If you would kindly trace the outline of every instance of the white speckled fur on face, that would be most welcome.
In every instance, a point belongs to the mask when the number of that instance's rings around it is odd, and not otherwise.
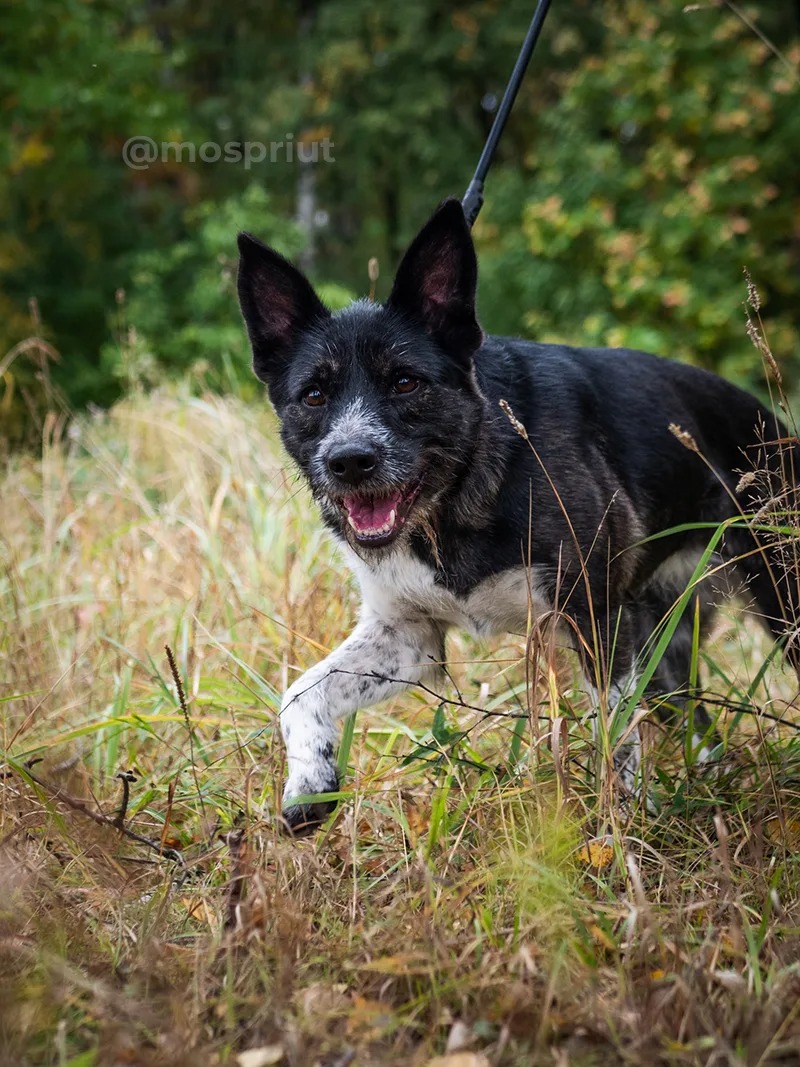
[[[355,440],[368,440],[375,446],[385,448],[389,443],[389,434],[386,428],[375,414],[369,411],[363,397],[358,397],[350,403],[334,421],[325,435],[319,442],[315,450],[312,462],[312,472],[316,481],[324,483],[327,477],[327,457],[333,449],[350,443]],[[391,477],[391,471],[387,469],[387,474]]]
[[[320,448],[328,449],[332,446],[349,443],[353,438],[366,437],[378,443],[385,444],[389,438],[388,432],[377,415],[368,409],[363,397],[356,397],[334,421],[328,433],[321,441]]]

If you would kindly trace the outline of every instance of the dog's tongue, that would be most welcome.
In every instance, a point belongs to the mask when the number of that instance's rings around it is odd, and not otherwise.
[[[393,511],[396,515],[398,506],[402,498],[402,494],[398,491],[389,496],[377,499],[372,497],[349,494],[343,499],[351,524],[360,532],[368,533],[373,530],[379,530],[389,522]]]

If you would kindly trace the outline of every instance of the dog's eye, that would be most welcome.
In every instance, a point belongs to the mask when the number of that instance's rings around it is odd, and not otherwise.
[[[326,398],[323,392],[317,386],[312,386],[304,391],[302,398],[303,402],[308,406],[317,407],[325,404]]]
[[[394,379],[393,388],[396,393],[403,394],[407,394],[412,392],[418,388],[419,384],[419,380],[407,374],[400,374]]]

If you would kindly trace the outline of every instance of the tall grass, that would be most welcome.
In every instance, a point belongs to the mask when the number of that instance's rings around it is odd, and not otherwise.
[[[284,767],[275,721],[279,694],[294,677],[342,639],[354,621],[358,599],[303,489],[287,469],[267,410],[179,388],[128,399],[106,414],[76,420],[52,413],[44,426],[41,453],[8,460],[0,489],[0,759],[0,1064],[424,1064],[448,1051],[457,1064],[763,1064],[800,1062],[800,870],[795,688],[762,633],[729,612],[696,667],[716,703],[726,759],[712,768],[697,767],[679,740],[650,728],[647,755],[652,805],[634,804],[626,823],[596,790],[598,764],[589,710],[568,655],[526,657],[525,635],[481,646],[456,633],[447,645],[452,678],[437,691],[421,689],[358,718],[344,748],[343,804],[317,838],[297,843],[279,836],[275,819]]]

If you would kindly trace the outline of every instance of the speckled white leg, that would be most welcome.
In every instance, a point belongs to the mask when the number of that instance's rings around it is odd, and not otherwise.
[[[291,826],[321,821],[313,812],[310,820],[307,805],[291,805],[292,797],[335,791],[338,787],[335,759],[336,721],[361,707],[373,705],[422,680],[433,672],[443,655],[443,631],[429,620],[399,621],[368,617],[363,619],[341,646],[295,681],[287,691],[282,702],[280,721],[287,754],[288,774],[284,792],[284,819]]]
[[[621,791],[624,795],[638,797],[641,791],[639,776],[642,756],[641,736],[638,725],[628,726],[623,740],[617,744],[612,755],[613,768]],[[609,687],[608,698],[609,726],[615,715],[622,710],[636,685],[637,677],[631,673]],[[593,722],[595,744],[599,742],[598,718],[601,713],[599,695],[595,687],[588,683],[587,688],[592,697],[596,712]],[[632,720],[638,719],[641,709],[637,707]]]
[[[642,709],[637,706],[631,720],[635,724],[628,726],[623,739],[618,744],[613,753],[613,764],[621,794],[625,797],[639,797],[641,793],[641,774],[642,748],[640,731],[636,722],[640,716]],[[612,716],[621,713],[635,688],[639,677],[632,672],[609,688],[609,705]]]

